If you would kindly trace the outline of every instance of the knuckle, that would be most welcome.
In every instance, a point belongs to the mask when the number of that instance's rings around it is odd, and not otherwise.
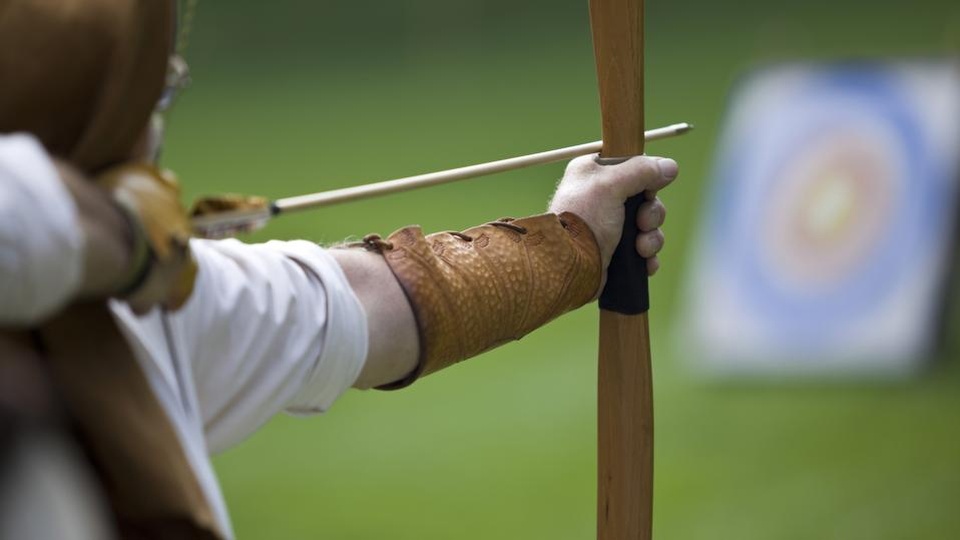
[[[662,250],[665,240],[662,233],[658,228],[649,232],[645,232],[638,235],[637,242],[637,248],[640,253],[645,256],[650,257],[655,255]]]
[[[660,172],[655,158],[644,156],[638,159],[636,174],[641,178],[648,181],[652,181],[660,177]]]
[[[637,250],[642,256],[651,257],[657,254],[662,248],[663,240],[656,230],[651,232],[639,234],[636,241]]]
[[[595,155],[587,155],[585,156],[580,156],[573,159],[568,163],[565,169],[565,175],[581,175],[592,169],[596,165],[594,159]]]
[[[658,210],[654,204],[650,202],[644,202],[641,206],[636,219],[638,227],[643,231],[647,231],[657,226],[659,218]]]
[[[651,203],[651,205],[648,211],[648,217],[646,223],[650,229],[662,226],[666,217],[666,210],[664,206],[657,201]]]
[[[645,157],[643,162],[639,164],[633,172],[634,176],[633,184],[635,185],[638,191],[654,191],[660,188],[661,176],[656,164]]]
[[[659,261],[657,257],[652,257],[647,260],[647,265],[648,275],[652,276],[657,273],[660,267]]]

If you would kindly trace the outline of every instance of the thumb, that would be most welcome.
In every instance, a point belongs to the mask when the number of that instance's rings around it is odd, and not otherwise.
[[[678,176],[678,165],[673,159],[647,156],[636,156],[619,164],[602,167],[603,182],[607,184],[610,190],[624,200],[628,198],[646,191],[656,192],[670,184]]]

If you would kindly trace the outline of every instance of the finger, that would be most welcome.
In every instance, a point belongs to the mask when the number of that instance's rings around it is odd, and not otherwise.
[[[664,237],[661,229],[656,229],[652,231],[641,233],[637,236],[636,243],[636,248],[639,255],[645,258],[652,258],[662,249],[664,242]]]
[[[640,231],[647,232],[652,231],[662,226],[665,219],[666,210],[663,204],[658,198],[654,197],[654,199],[641,204],[636,217],[637,225]]]
[[[637,156],[619,164],[604,167],[600,172],[599,180],[609,186],[612,191],[622,198],[625,199],[645,191],[656,192],[670,184],[678,173],[677,163],[673,159],[642,156]]]
[[[656,274],[660,267],[659,259],[656,257],[651,257],[646,260],[648,276],[652,276]]]

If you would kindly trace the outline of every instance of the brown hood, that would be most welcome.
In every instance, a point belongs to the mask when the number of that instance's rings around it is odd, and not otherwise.
[[[126,159],[144,128],[163,88],[168,57],[171,51],[175,24],[175,6],[173,0],[0,0],[0,133],[24,131],[35,134],[51,153],[68,160],[87,172],[94,172]]]

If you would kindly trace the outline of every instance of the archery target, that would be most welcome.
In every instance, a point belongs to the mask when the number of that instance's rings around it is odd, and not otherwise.
[[[691,353],[711,367],[757,372],[793,372],[843,370],[902,372],[914,366],[932,347],[948,262],[957,203],[960,154],[960,71],[955,63],[932,61],[900,64],[796,65],[768,68],[748,78],[735,94],[721,141],[705,220],[694,255],[680,340],[697,348]]]

